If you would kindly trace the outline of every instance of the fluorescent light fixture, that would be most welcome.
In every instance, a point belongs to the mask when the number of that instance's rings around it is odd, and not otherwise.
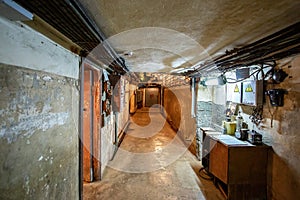
[[[182,70],[184,70],[184,68],[177,68],[179,69],[174,69],[170,71],[171,73],[178,72]]]

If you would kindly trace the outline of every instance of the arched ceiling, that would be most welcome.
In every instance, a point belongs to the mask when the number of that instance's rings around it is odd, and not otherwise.
[[[102,31],[110,43],[121,56],[125,58],[128,68],[134,72],[170,72],[193,66],[220,55],[224,54],[226,50],[244,46],[269,35],[290,25],[300,21],[300,1],[290,0],[255,0],[249,1],[229,0],[128,0],[79,0],[84,7]]]

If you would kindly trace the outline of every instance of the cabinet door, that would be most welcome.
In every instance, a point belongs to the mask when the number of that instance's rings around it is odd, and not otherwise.
[[[235,147],[229,149],[229,175],[228,179],[231,184],[265,184],[266,182],[267,157],[267,149],[256,147]]]
[[[267,163],[268,149],[262,146],[260,147],[235,147],[229,148],[229,158],[228,181],[228,199],[237,200],[246,199],[266,199],[267,189],[266,190],[267,178]]]
[[[219,142],[216,142],[213,140],[210,141],[211,146],[211,150],[209,158],[209,171],[215,176],[223,182],[227,184],[228,180],[228,147]]]

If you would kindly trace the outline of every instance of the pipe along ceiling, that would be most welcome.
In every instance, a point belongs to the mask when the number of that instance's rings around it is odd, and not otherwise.
[[[216,70],[223,73],[227,71],[233,70],[240,67],[243,67],[271,62],[300,53],[300,22],[297,23],[264,38],[253,43],[240,48],[236,48],[226,52],[225,54],[203,64],[204,65],[197,66],[195,70],[192,70],[184,73],[184,75],[189,76],[198,76],[204,73],[208,73]]]
[[[91,60],[96,63],[101,62],[110,67],[106,69],[110,72],[114,72],[120,74],[125,74],[128,70],[125,63],[124,59],[118,55],[110,45],[106,42],[104,42],[106,39],[102,31],[98,28],[94,22],[89,16],[81,4],[76,0],[54,0],[50,1],[30,0],[14,0],[19,4],[26,9],[39,17],[49,24],[68,38],[74,43],[82,48],[80,55],[84,57],[88,55]],[[101,55],[101,57],[94,55],[90,53],[96,48],[98,55]]]
[[[55,0],[51,1],[29,0],[17,0],[15,1],[31,12],[42,18],[45,21],[82,48],[80,55],[84,57],[88,55],[91,60],[97,63],[99,61],[109,66],[107,70],[112,73],[122,75],[129,71],[123,58],[119,56],[111,46],[105,41],[106,39],[102,32],[88,14],[78,0]],[[275,61],[292,55],[300,53],[300,22],[295,24],[246,46],[226,51],[223,55],[207,61],[198,66],[194,66],[189,70],[179,74],[184,76],[195,77],[214,72],[220,72],[224,73],[237,68],[249,66],[257,64],[262,64]],[[101,48],[97,48],[101,42],[102,43]],[[93,54],[92,51],[96,48],[97,51]],[[100,57],[96,55],[102,55]]]

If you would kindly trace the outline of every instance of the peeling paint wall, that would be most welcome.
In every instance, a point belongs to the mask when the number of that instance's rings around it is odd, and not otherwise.
[[[41,34],[35,31],[29,27],[24,24],[10,21],[0,16],[0,39],[1,43],[0,54],[1,62],[9,65],[18,66],[36,70],[39,70],[55,74],[72,78],[78,79],[79,75],[79,57],[55,43]],[[67,66],[74,66],[72,67],[65,67]]]
[[[121,111],[117,113],[117,133],[119,134],[124,128],[129,119],[129,110],[130,90],[130,86],[127,80],[123,77],[121,77],[120,82],[122,87],[124,87],[124,91],[122,92],[125,94],[120,94],[124,97],[124,101],[122,106],[120,110]],[[133,87],[132,85],[131,87]],[[121,99],[123,99],[122,97]]]
[[[101,166],[102,164],[101,171],[101,176],[103,176],[105,169],[108,164],[108,162],[112,159],[115,148],[114,143],[115,125],[115,118],[113,112],[111,112],[111,113],[107,118],[107,122],[108,122],[105,126],[101,128]]]
[[[129,84],[124,77],[121,77],[120,82],[120,87],[125,89],[123,90],[124,94],[121,94],[122,98],[120,98],[121,103],[121,107],[120,112],[115,113],[113,112],[109,115],[105,121],[107,121],[107,122],[104,127],[101,128],[101,162],[102,166],[101,171],[101,175],[103,175],[106,167],[113,158],[114,154],[116,150],[115,141],[115,134],[119,134],[121,130],[122,130],[129,119]],[[123,104],[122,102],[123,99]]]
[[[254,129],[263,135],[263,142],[271,146],[273,150],[270,155],[269,164],[268,189],[268,196],[273,199],[300,199],[300,150],[300,125],[299,121],[300,113],[300,55],[297,56],[278,61],[277,63],[289,76],[281,84],[267,84],[267,89],[281,88],[286,90],[288,92],[284,96],[284,106],[278,108],[270,106],[269,97],[266,95],[266,101],[264,104],[263,114],[264,120],[258,127],[252,125],[246,107],[242,107],[243,117],[248,122],[250,128],[254,127]],[[273,115],[273,124],[271,127],[271,115]]]
[[[130,84],[129,87],[129,112],[130,114],[134,114],[136,112],[137,108],[137,99],[136,92],[137,86],[132,84]]]
[[[78,199],[78,136],[77,132],[78,126],[78,103],[79,95],[77,87],[77,80],[47,73],[11,66],[0,64],[0,153],[0,175],[1,179],[0,186],[0,199]]]
[[[0,39],[1,43],[0,54],[0,168],[0,199],[79,199],[79,163],[78,130],[79,104],[78,79],[79,57],[58,45],[20,22],[13,22],[0,17]]]
[[[267,84],[267,89],[281,88],[286,90],[288,92],[284,96],[284,106],[278,108],[270,106],[269,97],[266,95],[266,101],[263,108],[263,122],[258,126],[254,125],[249,118],[253,107],[242,105],[238,107],[242,114],[243,120],[246,121],[250,130],[254,129],[255,130],[263,135],[263,142],[271,146],[273,150],[269,153],[268,176],[268,198],[277,200],[286,199],[300,199],[300,142],[300,125],[299,121],[300,111],[300,55],[292,57],[278,61],[277,60],[277,65],[290,75],[281,84]],[[217,107],[220,112],[213,110],[216,103],[215,99],[223,99],[225,102],[226,96],[222,91],[214,92],[215,87],[211,88],[200,88],[198,95],[198,126],[206,126],[208,125],[217,128],[216,124],[220,123],[218,119],[221,112],[225,107],[223,103],[219,103]],[[273,116],[273,123],[272,120],[272,114]]]

